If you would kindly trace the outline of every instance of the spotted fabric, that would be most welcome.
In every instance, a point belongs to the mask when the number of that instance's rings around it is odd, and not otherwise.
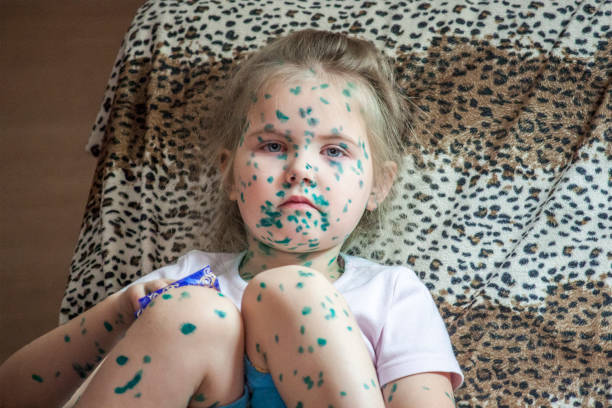
[[[353,243],[348,252],[387,264],[402,264],[414,269],[431,291],[441,311],[466,378],[465,385],[456,392],[458,407],[514,406],[601,407],[612,405],[612,329],[609,324],[612,311],[612,92],[610,85],[612,45],[612,2],[599,0],[552,1],[494,0],[462,2],[350,1],[159,1],[147,1],[137,13],[122,43],[87,147],[98,161],[61,308],[61,322],[72,318],[130,282],[174,260],[189,249],[222,250],[206,231],[215,212],[219,181],[205,128],[211,96],[235,63],[271,38],[301,28],[317,28],[350,33],[371,40],[394,60],[400,80],[413,105],[415,136],[397,183],[398,191],[387,226]]]

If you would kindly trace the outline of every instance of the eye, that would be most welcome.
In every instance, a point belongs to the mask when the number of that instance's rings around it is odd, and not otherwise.
[[[260,148],[266,152],[273,153],[278,153],[283,151],[283,146],[281,143],[277,142],[267,142]]]
[[[347,156],[346,152],[342,149],[336,146],[330,146],[323,149],[323,150],[328,157],[338,158]]]

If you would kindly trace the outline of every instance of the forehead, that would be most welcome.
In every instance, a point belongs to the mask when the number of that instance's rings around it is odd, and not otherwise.
[[[360,97],[361,90],[357,82],[345,79],[314,76],[306,78],[272,78],[265,83],[254,97],[248,115],[251,126],[272,124],[277,128],[285,126],[294,126],[298,123],[306,123],[314,133],[318,131],[327,132],[340,125],[351,128],[360,127],[364,130],[366,125],[362,113]]]

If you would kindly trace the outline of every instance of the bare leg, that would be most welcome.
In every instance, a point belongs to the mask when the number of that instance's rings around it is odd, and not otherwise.
[[[235,401],[243,394],[244,384],[243,380],[244,338],[241,315],[233,303],[210,288],[186,287],[171,290],[150,305],[108,356],[79,401],[77,406],[88,407],[124,407],[129,406],[156,407],[172,406],[211,407],[216,403],[221,406]]]
[[[287,407],[384,407],[383,401],[375,370],[355,320],[343,298],[328,280],[312,269],[296,266],[287,266],[266,271],[259,274],[250,282],[243,297],[242,312],[245,326],[247,354],[255,367],[269,371]]]

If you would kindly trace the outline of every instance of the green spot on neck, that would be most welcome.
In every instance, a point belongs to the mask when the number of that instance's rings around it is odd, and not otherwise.
[[[128,361],[129,360],[128,357],[124,356],[125,355],[121,355],[116,358],[116,363],[121,366],[125,365]]]

